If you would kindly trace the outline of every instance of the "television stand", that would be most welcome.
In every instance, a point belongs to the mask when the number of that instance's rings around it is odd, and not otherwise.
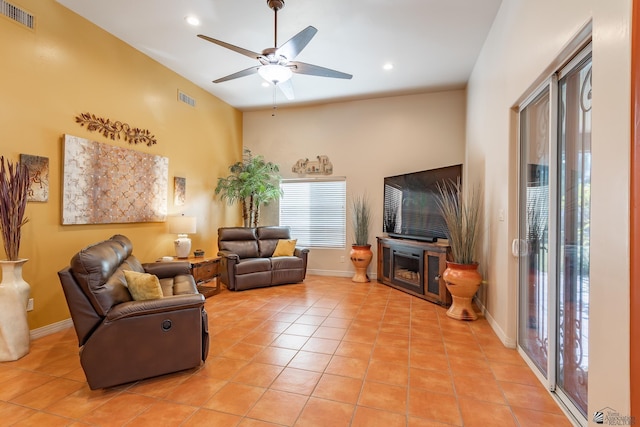
[[[442,274],[446,268],[446,262],[450,257],[450,247],[443,243],[419,241],[395,238],[377,237],[378,249],[377,278],[379,282],[421,298],[448,307],[451,303],[451,297],[442,278]]]

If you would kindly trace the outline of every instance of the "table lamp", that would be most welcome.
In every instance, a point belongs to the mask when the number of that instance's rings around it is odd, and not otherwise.
[[[173,216],[168,218],[169,226],[169,232],[173,234],[178,234],[178,238],[174,242],[177,258],[188,258],[191,250],[191,240],[188,236],[188,234],[192,234],[196,232],[196,217],[187,216],[181,215],[183,216]]]

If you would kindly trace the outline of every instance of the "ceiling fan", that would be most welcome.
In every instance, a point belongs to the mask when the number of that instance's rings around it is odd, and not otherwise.
[[[351,79],[352,75],[334,70],[293,60],[306,46],[315,35],[318,30],[312,26],[305,28],[281,46],[277,47],[277,12],[284,7],[284,0],[267,0],[267,4],[274,12],[274,47],[264,49],[261,53],[251,51],[210,37],[198,33],[198,37],[246,56],[258,60],[260,64],[215,80],[214,83],[219,83],[257,73],[264,79],[280,89],[289,100],[294,98],[293,89],[290,79],[293,73],[304,74],[325,77],[345,79]]]

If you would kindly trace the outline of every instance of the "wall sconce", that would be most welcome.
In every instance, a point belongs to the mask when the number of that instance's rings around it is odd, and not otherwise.
[[[183,216],[174,216],[168,217],[169,232],[173,234],[178,234],[178,238],[174,242],[175,249],[177,258],[188,258],[191,250],[191,240],[188,236],[188,234],[192,234],[196,232],[196,217],[187,216],[181,215]]]

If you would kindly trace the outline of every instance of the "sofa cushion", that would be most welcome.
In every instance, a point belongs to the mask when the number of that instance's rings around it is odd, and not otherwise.
[[[237,275],[247,274],[259,272],[267,272],[271,270],[271,262],[269,258],[250,258],[246,259],[241,259],[235,267]]]
[[[190,274],[180,274],[173,277],[159,278],[163,296],[194,294],[198,292],[193,278]]]
[[[264,226],[256,228],[256,234],[258,239],[259,257],[271,257],[273,254],[279,240],[286,240],[290,239],[290,231],[289,227],[283,226]]]
[[[272,270],[299,269],[304,269],[304,260],[301,258],[293,256],[285,256],[281,257],[274,257],[270,259],[272,266]]]
[[[218,242],[219,250],[232,252],[236,254],[241,258],[253,258],[258,257],[258,244],[255,228],[235,227],[224,227],[218,229]]]
[[[290,240],[281,239],[278,242],[273,253],[272,257],[293,256],[297,241],[296,239]]]
[[[101,316],[105,316],[114,305],[124,302],[131,301],[131,295],[127,289],[124,277],[121,269],[123,262],[127,262],[127,269],[135,270],[140,263],[131,259],[132,245],[129,239],[124,236],[117,235],[109,239],[84,248],[73,257],[70,263],[70,271],[87,296],[94,308]]]
[[[128,288],[134,300],[138,301],[145,300],[159,299],[163,297],[163,292],[158,277],[148,273],[142,273],[129,270],[125,270],[124,274]]]

